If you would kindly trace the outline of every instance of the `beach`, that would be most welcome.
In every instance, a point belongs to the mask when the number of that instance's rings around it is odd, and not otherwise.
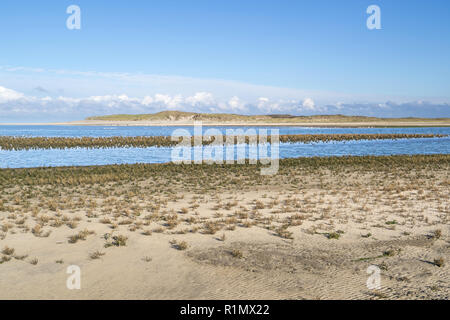
[[[446,299],[450,298],[449,241],[449,155],[345,157],[303,158],[281,160],[279,172],[276,176],[260,176],[260,165],[191,165],[159,164],[54,168],[4,169],[0,171],[0,183],[3,190],[0,203],[1,299],[388,299]],[[81,289],[71,291],[67,286],[67,268],[74,265],[81,269]],[[380,269],[381,288],[369,290],[370,265]]]
[[[312,127],[339,128],[359,128],[382,127],[446,127],[450,126],[450,119],[437,120],[431,119],[427,121],[369,121],[359,122],[351,121],[334,122],[330,121],[322,122],[303,122],[299,121],[281,122],[248,121],[240,122],[233,121],[233,122],[202,121],[203,126],[217,127],[226,126],[240,127],[253,126],[271,127],[278,126]],[[73,126],[137,126],[160,127],[194,126],[195,122],[191,120],[184,120],[178,121],[174,120],[158,121],[133,121],[119,120],[115,121],[103,120],[83,120],[79,121],[59,122],[37,123],[1,123],[1,125],[33,125],[40,126],[45,125],[64,126],[68,125]]]
[[[107,304],[131,303],[133,311],[142,304],[144,315],[164,314],[166,318],[244,319],[258,314],[277,319],[305,313],[305,308],[338,314],[336,307],[325,310],[319,300],[330,300],[358,316],[349,305],[359,300],[450,300],[450,1],[415,1],[407,6],[401,1],[250,1],[132,1],[81,1],[69,3],[43,0],[26,6],[16,1],[2,1],[2,51],[0,65],[0,300],[18,301],[77,300],[74,307],[85,313],[82,303],[97,304],[102,317]]]

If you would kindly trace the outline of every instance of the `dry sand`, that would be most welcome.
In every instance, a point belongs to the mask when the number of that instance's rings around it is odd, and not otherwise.
[[[335,172],[325,167],[309,173],[298,168],[282,170],[279,175],[254,185],[245,176],[240,182],[231,183],[237,176],[216,176],[224,183],[221,188],[202,191],[200,177],[186,174],[165,184],[156,176],[122,184],[114,183],[60,187],[56,192],[54,186],[19,186],[2,190],[3,205],[16,209],[0,211],[0,224],[3,228],[0,250],[6,247],[14,249],[11,260],[0,264],[0,299],[383,299],[450,299],[449,238],[449,162],[435,169],[402,170],[394,167],[371,171],[351,168]],[[66,286],[68,265],[78,265],[81,269],[81,290],[69,290]],[[367,267],[377,265],[381,271],[381,290],[369,290],[366,285]],[[105,234],[109,233],[128,236],[126,246],[105,247]],[[86,228],[94,233],[75,243],[69,243],[68,238]],[[51,231],[49,235],[37,236],[29,230],[37,224],[42,225],[44,232]],[[174,239],[188,244],[187,250],[179,250],[170,242]],[[446,266],[438,267],[433,261],[442,256]],[[89,258],[97,250],[105,254],[98,259]],[[218,229],[211,232],[205,225],[209,222]],[[61,226],[51,227],[59,219],[64,222]],[[340,234],[339,239],[329,239],[330,235]],[[144,230],[152,230],[152,235],[144,235]],[[178,222],[170,227],[175,215]],[[36,265],[30,263],[35,257],[38,261]],[[436,230],[441,230],[441,236],[436,236]],[[106,218],[111,219],[110,223],[101,220]]]

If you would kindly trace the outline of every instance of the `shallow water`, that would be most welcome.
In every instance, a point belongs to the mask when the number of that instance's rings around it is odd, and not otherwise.
[[[123,164],[142,163],[163,163],[172,161],[172,147],[151,147],[147,148],[127,148],[89,149],[81,148],[61,150],[32,150],[10,151],[0,150],[0,168],[11,168],[55,166]],[[450,154],[450,137],[442,138],[412,139],[388,140],[370,140],[310,143],[281,143],[279,149],[279,158],[285,158],[323,156],[339,156],[350,155],[357,156],[368,155],[429,154]],[[0,126],[0,135],[25,136],[69,137],[92,136],[96,137],[105,136],[150,136],[171,135],[175,129],[185,129],[192,133],[193,127],[113,127],[59,126]],[[281,134],[322,134],[345,133],[405,133],[450,134],[450,128],[446,127],[442,128],[316,128],[294,127],[276,127],[267,129],[269,134],[271,129],[278,129]],[[258,131],[264,127],[238,127],[244,129],[253,128]],[[218,129],[224,132],[229,128],[238,129],[235,127],[222,127]],[[245,157],[253,158],[249,153],[247,145]],[[266,147],[270,156],[270,145]],[[233,158],[237,158],[236,151]],[[194,152],[191,147],[190,154]],[[226,155],[221,158],[226,160]]]
[[[97,126],[32,126],[28,125],[20,126],[0,125],[0,136],[14,136],[49,137],[80,137],[84,136],[97,137],[122,136],[169,136],[177,129],[184,129],[193,134],[193,126],[163,127],[145,127],[141,126],[125,127]],[[270,132],[271,129],[278,129],[280,134],[329,134],[362,133],[376,134],[380,133],[389,134],[399,133],[408,134],[412,133],[423,134],[450,134],[450,127],[433,127],[389,128],[327,128],[305,127],[239,127],[225,126],[223,127],[213,127],[224,133],[229,129],[256,129],[254,130],[266,129]],[[205,131],[211,127],[204,126],[203,129]]]

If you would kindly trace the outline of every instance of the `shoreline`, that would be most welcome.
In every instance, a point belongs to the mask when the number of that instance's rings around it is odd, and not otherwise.
[[[396,122],[397,121],[357,122],[299,122],[295,123],[277,122],[213,122],[203,121],[201,125],[208,127],[246,126],[253,127],[257,126],[280,127],[312,127],[335,128],[371,128],[394,127],[450,127],[450,121],[416,121],[406,122],[402,121]],[[95,126],[132,127],[136,126],[153,127],[163,127],[194,126],[194,121],[165,121],[161,122],[147,121],[110,121],[88,120],[82,121],[60,122],[38,123],[0,123],[0,126],[19,126],[23,125],[32,126]]]

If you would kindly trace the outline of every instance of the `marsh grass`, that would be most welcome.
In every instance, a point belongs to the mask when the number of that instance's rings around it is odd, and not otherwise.
[[[5,255],[0,259],[0,264],[2,264],[11,260],[12,259],[11,256]]]
[[[128,237],[127,237],[123,235],[116,235],[108,234],[108,233],[104,235],[105,241],[106,239],[105,248],[107,248],[113,246],[119,247],[124,246],[128,245],[127,244]]]
[[[203,225],[204,233],[207,234],[213,235],[221,229],[218,223],[216,222],[208,221]]]
[[[287,228],[290,226],[286,225],[283,225],[275,230],[276,234],[277,235],[282,238],[287,239],[294,239],[293,236],[293,232],[287,230]]]
[[[83,230],[74,235],[70,236],[68,241],[69,243],[74,244],[78,242],[80,240],[86,240],[86,239],[89,235],[96,234],[94,233],[96,232],[85,229],[86,230]]]
[[[197,233],[212,235],[225,230],[233,231],[238,227],[263,228],[282,238],[291,239],[293,235],[289,228],[305,224],[304,233],[311,235],[318,234],[317,230],[330,232],[321,234],[334,239],[339,238],[341,233],[332,229],[356,221],[364,230],[373,225],[385,229],[394,236],[423,226],[446,225],[450,223],[450,207],[447,203],[449,186],[450,155],[426,156],[338,157],[286,159],[280,160],[279,174],[272,176],[260,176],[260,165],[203,165],[147,164],[56,168],[0,169],[0,218],[0,239],[4,239],[15,233],[30,233],[39,238],[48,235],[52,228],[77,226],[82,223],[97,223],[100,228],[111,228],[110,238],[106,239],[106,246],[119,246],[125,242],[112,239],[117,233],[126,232],[149,236],[153,233],[165,235]],[[80,231],[69,238],[70,244],[86,239],[88,235]],[[268,185],[272,194],[259,196],[258,191],[267,192]],[[328,200],[329,195],[340,198],[339,203]],[[433,239],[443,238],[442,233],[433,232]],[[426,202],[427,210],[423,210],[416,203]],[[370,232],[360,236],[370,237]],[[382,213],[377,206],[385,208]],[[400,231],[393,230],[396,225]]]
[[[233,249],[230,253],[234,258],[241,259],[243,258],[243,252],[241,250],[237,249]]]
[[[399,248],[397,249],[390,249],[386,250],[383,252],[383,256],[388,257],[392,257],[400,253],[401,249]]]
[[[343,233],[344,232],[339,230],[335,232],[332,232],[323,234],[329,239],[333,239],[338,240],[340,238]]]
[[[189,245],[186,241],[183,241],[171,240],[170,243],[172,247],[178,250],[183,251],[187,249],[188,249]]]
[[[15,250],[14,248],[11,248],[7,246],[6,246],[2,249],[2,253],[7,256],[10,256],[14,254]]]
[[[441,238],[442,236],[442,230],[438,229],[436,230],[435,230],[433,234],[433,238],[437,240]]]
[[[98,259],[105,255],[105,253],[98,250],[95,251],[89,254],[89,258],[92,260]]]
[[[96,148],[126,148],[167,147],[177,145],[179,141],[172,141],[170,136],[146,136],[124,137],[122,136],[108,137],[24,137],[0,136],[0,149],[5,150],[25,150],[48,149],[85,148],[91,149]],[[301,134],[297,135],[279,135],[280,142],[291,143],[304,143],[338,141],[371,140],[423,138],[436,138],[445,137],[445,135],[431,134]],[[246,143],[250,142],[253,137],[245,136],[244,138]],[[207,145],[213,142],[205,139],[202,144]],[[191,139],[191,145],[195,145],[193,136]],[[232,143],[236,144],[239,139],[233,139]],[[267,136],[267,141],[271,142],[271,136]],[[260,141],[257,135],[257,141]]]
[[[435,263],[433,264],[439,267],[441,267],[445,266],[445,261],[443,257],[439,257],[441,258],[434,259],[433,263]]]

